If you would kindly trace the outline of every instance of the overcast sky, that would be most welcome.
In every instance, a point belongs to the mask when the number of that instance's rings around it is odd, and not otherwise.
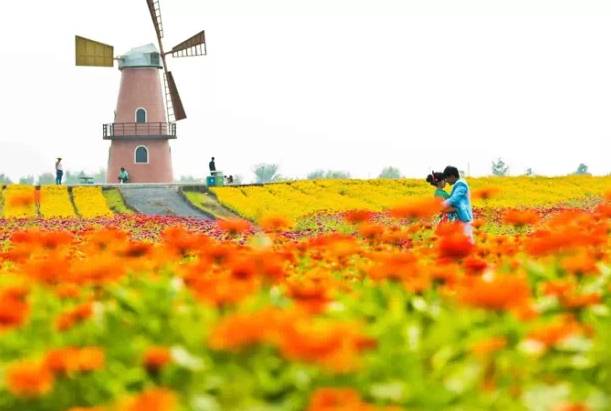
[[[178,124],[179,139],[172,142],[175,175],[206,175],[209,156],[217,157],[217,168],[252,179],[252,165],[266,161],[280,164],[282,175],[301,178],[314,169],[346,170],[356,177],[376,177],[384,166],[397,166],[407,176],[424,176],[431,169],[453,164],[475,175],[489,174],[491,160],[500,156],[510,165],[512,174],[520,174],[530,166],[539,174],[556,175],[574,171],[583,161],[595,175],[611,173],[611,2],[607,0],[228,0],[161,0],[167,49],[199,31],[206,29],[209,56],[169,61],[189,118]],[[55,156],[63,156],[66,169],[93,171],[106,165],[109,142],[102,141],[102,124],[112,122],[120,79],[118,69],[74,67],[74,34],[114,45],[117,55],[155,39],[145,0],[6,0],[0,15],[1,78],[0,103],[0,170],[13,178],[52,170]]]

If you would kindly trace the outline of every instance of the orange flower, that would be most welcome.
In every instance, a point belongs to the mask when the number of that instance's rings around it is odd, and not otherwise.
[[[64,257],[54,254],[53,254],[41,259],[39,259],[26,262],[22,267],[23,272],[28,276],[36,280],[49,284],[57,284],[68,279],[70,268],[70,262]]]
[[[8,390],[15,396],[24,397],[36,397],[44,395],[48,393],[53,389],[54,381],[53,375],[44,365],[37,362],[25,361],[10,364],[6,371],[6,381]]]
[[[74,284],[68,283],[61,283],[55,288],[55,292],[57,296],[61,299],[74,299],[78,298],[81,294],[81,288]]]
[[[61,348],[50,350],[45,357],[44,362],[47,369],[56,374],[65,374],[77,371],[78,367],[77,353],[78,349],[71,347]]]
[[[497,187],[486,187],[475,190],[473,190],[472,194],[472,198],[475,199],[487,200],[493,197],[499,193],[500,191],[501,190]]]
[[[49,351],[46,355],[44,362],[46,367],[51,371],[57,374],[66,374],[74,372],[90,372],[98,370],[104,367],[105,361],[105,355],[103,350],[98,347],[85,347],[81,348],[73,347],[66,347]]]
[[[367,239],[372,241],[380,238],[384,233],[384,227],[378,224],[364,223],[360,225],[358,230],[360,235]]]
[[[507,340],[503,337],[492,337],[479,341],[472,345],[471,349],[473,353],[477,355],[484,356],[493,353],[502,349],[507,345]]]
[[[570,316],[565,316],[558,321],[536,329],[529,333],[529,338],[540,342],[546,346],[550,347],[571,336],[583,333],[583,327]]]
[[[29,307],[25,299],[28,291],[24,288],[16,287],[0,290],[0,331],[6,328],[9,328],[21,326],[25,321],[29,312]]]
[[[479,274],[483,272],[488,266],[487,262],[483,259],[476,256],[471,255],[464,259],[463,264],[467,273],[470,274]]]
[[[232,235],[241,234],[248,232],[251,228],[250,223],[245,220],[241,219],[219,219],[217,222],[217,226],[219,229]]]
[[[585,252],[581,252],[572,256],[566,257],[562,262],[562,266],[567,272],[578,275],[591,274],[598,274],[597,260],[593,257]]]
[[[355,390],[351,388],[319,388],[311,394],[310,402],[306,411],[399,411],[400,407],[378,407],[367,403],[362,400],[360,394]]]
[[[360,351],[375,346],[375,341],[361,333],[357,324],[316,319],[304,311],[292,310],[282,310],[272,308],[247,314],[235,314],[225,318],[213,329],[208,343],[213,349],[234,351],[243,347],[263,343],[277,347],[285,358],[318,363],[332,371],[341,373],[354,370],[358,366]]]
[[[177,402],[176,395],[171,391],[161,388],[156,388],[144,392],[124,404],[118,408],[118,411],[175,411],[177,408]]]
[[[144,353],[143,363],[144,367],[151,373],[157,372],[166,365],[172,361],[171,351],[166,347],[160,346],[155,346],[150,348]]]
[[[36,202],[37,196],[35,191],[30,192],[21,192],[7,193],[7,197],[6,202],[8,206],[16,208],[23,208],[28,207],[32,205]]]
[[[290,220],[281,216],[268,216],[261,219],[260,225],[263,230],[267,232],[276,232],[287,231],[292,228],[293,224]]]
[[[371,211],[365,210],[352,210],[344,213],[343,218],[348,222],[352,224],[359,224],[364,223],[370,221],[374,217],[375,213]]]
[[[438,244],[437,245],[440,258],[460,259],[468,256],[475,248],[473,242],[464,233],[462,224],[458,223],[445,223],[439,225],[436,232],[439,236]]]
[[[467,280],[459,290],[459,297],[462,302],[472,306],[493,310],[504,310],[517,309],[526,305],[530,296],[530,292],[528,284],[525,278],[518,276],[495,276],[491,278],[477,277],[468,277]]]
[[[400,280],[410,277],[417,276],[421,273],[418,263],[418,258],[413,254],[403,252],[405,253],[385,253],[374,257],[374,259],[377,263],[369,271],[369,275],[372,279],[379,280],[389,279]]]
[[[567,308],[574,309],[583,308],[592,305],[599,304],[602,298],[600,294],[596,292],[591,293],[578,295],[572,294],[563,295],[561,299],[562,304]]]
[[[589,411],[592,409],[585,404],[581,403],[563,403],[565,404],[561,404],[558,406],[553,408],[553,411]]]
[[[320,388],[313,393],[307,411],[356,411],[363,410],[364,405],[361,400],[360,394],[356,390],[349,388]]]
[[[428,198],[426,199],[410,200],[394,207],[390,209],[390,215],[395,218],[405,218],[412,219],[433,217],[441,212],[443,208],[442,201],[438,198]]]
[[[103,368],[105,363],[105,353],[101,348],[97,347],[85,347],[78,350],[77,354],[78,366],[79,371],[84,372],[91,372]]]
[[[66,312],[59,315],[55,323],[57,330],[61,331],[65,331],[71,328],[75,325],[84,321],[93,315],[93,307],[92,303],[84,303]]]
[[[539,215],[535,212],[531,210],[516,210],[512,209],[505,212],[503,216],[503,221],[507,224],[513,225],[517,227],[521,227],[527,225],[533,225],[537,223],[540,219]]]

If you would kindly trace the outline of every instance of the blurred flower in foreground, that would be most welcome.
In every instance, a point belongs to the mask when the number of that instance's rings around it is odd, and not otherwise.
[[[424,198],[426,199],[411,200],[398,205],[390,209],[390,215],[395,218],[407,219],[430,218],[440,213],[443,208],[443,202],[438,198]]]
[[[7,369],[5,376],[8,390],[15,396],[24,397],[37,397],[48,393],[52,390],[54,383],[53,374],[41,363],[29,361],[21,361],[10,365]]]

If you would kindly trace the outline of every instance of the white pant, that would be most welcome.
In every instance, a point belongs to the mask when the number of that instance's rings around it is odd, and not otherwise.
[[[465,236],[467,236],[474,245],[474,238],[473,227],[472,222],[465,222],[467,223],[462,223]]]

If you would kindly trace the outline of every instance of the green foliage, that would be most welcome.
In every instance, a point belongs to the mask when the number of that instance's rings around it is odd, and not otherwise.
[[[121,194],[118,189],[112,188],[114,189],[106,189],[102,192],[105,198],[109,208],[116,214],[133,214],[133,211],[127,207]]]
[[[19,180],[19,184],[26,185],[33,185],[35,181],[35,177],[32,175],[27,175],[29,176],[21,177]]]
[[[321,170],[317,170],[307,175],[307,179],[311,180],[322,179],[350,179],[350,173],[344,171],[334,170],[326,170],[328,171]]]
[[[191,175],[184,175],[179,177],[178,182],[181,183],[186,183],[201,184],[203,183],[205,179],[203,178],[196,177]]]
[[[12,180],[9,177],[4,174],[0,174],[0,184],[12,184]]]
[[[281,179],[281,177],[278,173],[279,166],[276,164],[259,164],[253,167],[253,171],[255,175],[256,179],[256,183],[263,184],[261,183],[266,183],[274,181],[277,181]]]
[[[508,174],[509,168],[504,161],[500,158],[496,159],[498,160],[492,162],[492,174],[495,176],[505,176]]]
[[[38,177],[37,183],[40,185],[54,184],[55,182],[55,175],[47,172],[40,175]]]
[[[586,164],[582,163],[580,163],[575,173],[577,175],[587,175],[591,174],[588,172],[588,167]]]
[[[322,179],[323,179],[325,175],[325,171],[323,170],[315,170],[307,175],[307,179],[311,180]]]
[[[204,193],[195,191],[184,191],[183,193],[185,197],[192,205],[208,214],[218,218],[237,218],[238,216],[232,212],[223,207],[213,196],[208,193]]]
[[[401,177],[399,168],[394,167],[390,166],[383,169],[379,176],[379,178],[386,179],[397,179]]]

